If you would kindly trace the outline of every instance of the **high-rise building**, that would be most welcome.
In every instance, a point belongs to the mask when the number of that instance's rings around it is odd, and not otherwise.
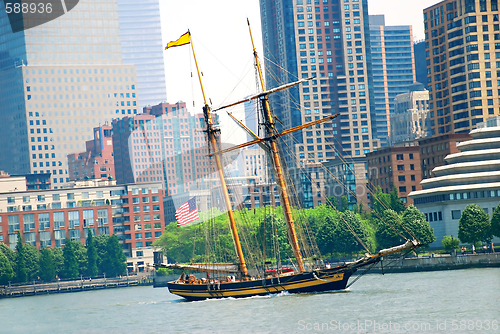
[[[151,107],[145,107],[143,113],[129,117],[113,120],[113,140],[116,178],[119,183],[163,182],[165,186],[165,195],[174,195],[187,192],[194,186],[200,186],[204,179],[214,171],[214,165],[209,157],[204,132],[204,119],[203,114],[192,115],[188,112],[185,102],[179,102],[175,104],[161,103]]]
[[[262,27],[267,83],[269,89],[299,79],[314,77],[314,79],[294,88],[272,95],[273,111],[287,129],[337,113],[341,114],[335,120],[310,127],[285,138],[285,151],[293,151],[286,158],[290,175],[301,189],[299,199],[305,207],[309,207],[324,203],[324,196],[336,196],[340,194],[330,194],[330,190],[336,187],[330,168],[347,169],[349,174],[348,187],[353,190],[347,194],[350,207],[367,201],[365,154],[380,147],[380,141],[376,137],[374,96],[373,91],[372,59],[369,36],[368,0],[353,1],[303,0],[260,0]],[[335,159],[339,155],[352,159],[355,164],[346,164],[340,159]]]
[[[138,100],[140,108],[148,105],[152,106],[167,100],[163,52],[159,0],[143,0],[139,1],[129,0],[117,0],[120,30],[120,36],[123,59],[123,64],[128,64],[135,65],[136,71],[138,95]]]
[[[410,86],[409,92],[397,95],[394,100],[394,110],[390,118],[390,144],[392,145],[399,142],[412,140],[420,138],[427,137],[430,132],[430,125],[428,105],[429,105],[429,92],[423,88],[423,84],[417,83]]]
[[[498,0],[444,0],[424,10],[424,18],[426,57],[428,73],[429,107],[431,114],[432,134],[442,134],[456,132],[463,132],[467,133],[486,118],[499,114],[499,82],[500,74],[497,70],[498,65],[495,60],[499,54],[500,42]]]
[[[0,168],[13,174],[52,173],[52,187],[57,188],[69,182],[67,154],[85,150],[85,140],[92,140],[94,127],[111,121],[113,117],[138,113],[135,66],[123,64],[119,28],[118,10],[116,0],[81,0],[71,11],[42,25],[13,34],[2,2],[0,11],[1,42],[0,83],[1,90],[0,101],[0,156]]]
[[[368,38],[369,28],[367,0],[337,2],[313,0],[260,0],[264,51],[266,61],[266,80],[269,88],[300,79],[314,77],[315,79],[270,97],[275,102],[274,111],[287,128],[295,126],[339,112],[340,116],[336,120],[308,128],[288,138],[288,147],[292,148],[303,163],[315,163],[333,159],[338,151],[345,156],[360,157],[379,146],[379,141],[374,138],[372,119],[374,112],[373,105],[370,42]],[[293,164],[298,162],[289,158],[288,163]]]
[[[425,44],[425,40],[422,40],[415,42],[414,47],[415,69],[415,73],[416,81],[424,85],[425,89],[427,86],[427,74],[426,57]]]
[[[259,129],[260,127],[259,122],[262,123],[262,121],[260,118],[259,111],[257,107],[257,103],[253,100],[248,102],[247,101],[244,105],[245,119],[245,126],[249,129],[254,133],[258,135],[262,136],[262,133],[259,133]],[[247,140],[250,141],[254,139],[250,134],[247,134]]]
[[[381,146],[388,146],[391,126],[390,123],[390,116],[394,111],[394,100],[396,96],[407,92],[409,86],[415,82],[415,65],[413,45],[412,26],[385,26],[385,15],[370,15],[370,41],[372,60],[373,88],[375,112],[375,116],[372,120],[372,127],[377,138],[380,139]]]
[[[94,128],[94,139],[86,142],[86,151],[79,153],[69,154],[68,158],[69,174],[70,180],[79,180],[94,179],[111,180],[115,179],[114,166],[114,161],[112,137],[112,127],[108,125],[98,127]]]
[[[267,182],[271,179],[271,175],[272,171],[268,167],[267,160],[267,156],[266,152],[258,146],[254,148],[249,148],[241,150],[240,157],[239,156],[240,162],[239,170],[240,176],[253,177],[259,182]]]
[[[416,141],[402,143],[396,146],[386,147],[370,153],[366,156],[369,172],[369,180],[374,189],[379,187],[383,192],[388,193],[395,187],[399,197],[404,203],[413,204],[412,199],[407,197],[410,192],[422,189],[420,185],[422,178],[420,162],[420,149]]]

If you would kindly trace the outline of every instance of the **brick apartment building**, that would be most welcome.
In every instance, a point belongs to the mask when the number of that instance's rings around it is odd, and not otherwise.
[[[68,154],[68,160],[69,174],[70,180],[99,179],[105,180],[108,179],[115,179],[115,173],[112,137],[112,127],[108,125],[105,125],[94,128],[94,139],[86,142],[86,152]]]
[[[370,186],[375,190],[380,186],[383,192],[389,193],[395,185],[398,192],[398,196],[406,203],[411,204],[413,203],[412,199],[407,196],[412,191],[421,190],[420,182],[422,177],[420,162],[420,150],[416,143],[410,143],[411,145],[406,146],[382,148],[374,152],[369,153],[366,155]]]
[[[367,155],[367,165],[369,172],[369,178],[372,188],[375,189],[380,186],[384,192],[389,193],[394,185],[397,188],[399,197],[409,204],[413,202],[408,196],[411,191],[422,190],[420,183],[423,179],[433,177],[432,171],[435,167],[442,166],[446,164],[444,159],[447,155],[460,152],[457,147],[457,143],[471,139],[470,135],[465,133],[456,133],[420,139],[413,141],[400,143],[399,145],[381,149],[375,152],[372,152]]]
[[[209,159],[204,132],[204,119],[203,114],[191,115],[183,101],[175,104],[161,103],[155,106],[143,108],[145,113],[113,120],[113,139],[116,175],[118,183],[162,182],[167,195],[177,195],[188,191],[194,186],[198,186],[207,176],[214,172],[214,165]]]
[[[418,142],[420,149],[420,154],[422,173],[422,179],[434,177],[432,170],[436,167],[444,165],[445,161],[444,159],[447,155],[460,152],[460,151],[457,147],[457,143],[468,140],[472,138],[468,133],[454,133],[428,138],[420,139]]]
[[[24,185],[26,181],[23,177],[2,178],[0,184],[0,241],[14,249],[17,241],[17,232],[20,231],[24,242],[32,244],[38,248],[47,247],[63,247],[66,238],[84,243],[89,229],[96,235],[104,234],[109,235],[116,234],[123,246],[124,252],[130,258],[133,254],[133,250],[151,246],[154,240],[160,237],[165,226],[163,208],[164,193],[161,183],[134,184],[116,185],[116,181],[106,180],[96,180],[76,181],[70,188],[28,191]]]

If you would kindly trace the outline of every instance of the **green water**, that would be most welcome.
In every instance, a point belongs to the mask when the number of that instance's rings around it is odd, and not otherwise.
[[[138,287],[30,297],[0,300],[0,333],[202,333],[211,332],[234,333],[262,332],[297,333],[329,332],[336,333],[500,333],[500,268],[486,268],[449,271],[409,273],[364,276],[347,291],[315,294],[283,294],[266,297],[257,297],[242,299],[229,299],[189,302],[169,293],[166,288]]]

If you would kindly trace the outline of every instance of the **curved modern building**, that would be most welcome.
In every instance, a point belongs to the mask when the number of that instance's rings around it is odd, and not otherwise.
[[[434,168],[435,177],[423,180],[421,183],[423,190],[413,192],[409,194],[420,211],[424,213],[434,230],[436,240],[430,247],[441,247],[441,240],[446,235],[458,236],[458,223],[462,213],[466,206],[474,203],[480,205],[490,216],[495,208],[500,202],[500,117],[489,118],[486,122],[478,123],[478,128],[469,132],[472,139],[456,144],[461,152],[452,154],[445,157],[446,165]]]

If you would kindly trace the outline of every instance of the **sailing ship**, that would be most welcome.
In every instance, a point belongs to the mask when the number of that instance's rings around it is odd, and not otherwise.
[[[265,89],[262,71],[250,28],[248,23],[256,67],[262,88],[262,92],[213,111],[208,104],[203,86],[202,79],[190,33],[183,35],[181,42],[170,42],[176,46],[190,43],[204,100],[203,112],[205,121],[205,131],[211,157],[216,165],[234,244],[236,255],[235,263],[154,264],[158,267],[164,267],[206,273],[206,277],[198,278],[194,275],[184,276],[184,270],[180,278],[166,283],[170,292],[190,300],[233,297],[238,298],[272,294],[282,292],[297,293],[330,291],[346,289],[350,278],[361,268],[369,268],[382,260],[387,255],[413,249],[422,245],[417,239],[409,239],[402,245],[382,250],[372,255],[369,251],[361,258],[355,261],[332,266],[316,258],[308,261],[304,260],[303,252],[300,247],[290,201],[289,187],[286,183],[285,170],[278,143],[280,137],[334,119],[338,114],[333,115],[279,132],[276,126],[277,117],[271,112],[269,95],[313,79],[313,78],[304,79],[268,90]],[[221,155],[230,151],[257,144],[268,154],[276,182],[290,245],[296,262],[292,266],[282,267],[280,261],[276,261],[276,268],[271,269],[267,266],[270,262],[261,263],[260,270],[250,270],[247,264],[230,199],[223,167],[221,161]],[[222,150],[217,146],[217,137],[220,133],[212,116],[213,112],[240,104],[253,100],[257,100],[261,108],[264,132],[264,136],[259,137],[229,112],[230,117],[254,139],[249,142]]]

